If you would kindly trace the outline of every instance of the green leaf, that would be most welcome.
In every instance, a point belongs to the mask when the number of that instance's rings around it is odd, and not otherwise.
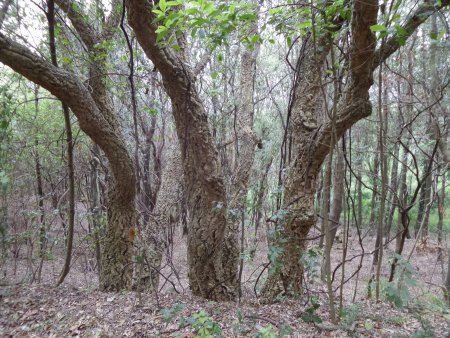
[[[373,32],[382,32],[387,30],[387,28],[383,25],[378,24],[370,26],[370,30]]]
[[[160,0],[158,4],[160,9],[164,12],[166,11],[167,7],[166,1],[164,0]]]
[[[143,256],[135,256],[136,263],[139,264],[143,264],[144,262],[145,261]]]

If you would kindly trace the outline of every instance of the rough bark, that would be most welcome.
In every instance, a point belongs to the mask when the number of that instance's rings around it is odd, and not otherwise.
[[[131,271],[132,239],[130,235],[130,230],[135,224],[135,178],[133,162],[128,152],[120,126],[112,108],[106,89],[101,80],[103,67],[96,67],[90,64],[90,81],[86,84],[73,73],[56,67],[34,54],[27,48],[13,41],[0,32],[0,61],[27,78],[45,88],[58,98],[69,106],[78,119],[80,127],[105,153],[109,161],[113,177],[109,190],[108,219],[106,232],[102,247],[102,267],[100,279],[100,289],[110,291],[117,291],[129,286],[131,279]],[[85,31],[81,29],[81,37],[89,44],[94,41],[97,34],[90,32],[83,35]],[[56,2],[62,6],[63,1]],[[74,27],[78,19],[74,19]],[[100,34],[105,37],[109,34]]]
[[[298,69],[296,85],[292,106],[290,124],[293,139],[292,152],[294,159],[290,167],[285,188],[284,207],[287,213],[282,225],[282,242],[275,244],[281,248],[281,253],[262,291],[262,296],[270,301],[282,294],[292,295],[301,293],[303,269],[298,260],[306,246],[305,239],[311,227],[315,224],[314,199],[317,175],[326,156],[329,152],[332,136],[338,138],[357,121],[371,113],[371,107],[368,91],[372,83],[372,65],[376,44],[374,35],[369,28],[376,22],[378,3],[373,1],[354,1],[351,26],[350,68],[348,84],[338,105],[334,121],[330,120],[321,125],[318,124],[318,103],[321,93],[322,64],[329,50],[330,40],[328,36],[323,40],[318,39],[320,48],[315,48],[312,42],[307,44]]]
[[[144,52],[152,61],[161,74],[166,91],[171,99],[174,119],[181,151],[189,217],[188,247],[188,257],[190,286],[194,294],[207,298],[217,300],[228,300],[235,297],[237,285],[233,283],[237,278],[224,278],[224,267],[227,257],[223,257],[223,244],[226,227],[226,194],[217,151],[213,137],[209,129],[206,113],[195,87],[195,77],[183,59],[182,55],[176,54],[173,49],[158,45],[156,41],[157,36],[150,4],[144,0],[134,0],[128,2],[128,19]],[[238,266],[234,266],[235,274]]]

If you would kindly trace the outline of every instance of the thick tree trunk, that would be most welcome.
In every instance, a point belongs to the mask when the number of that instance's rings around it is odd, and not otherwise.
[[[378,6],[377,1],[354,1],[351,28],[352,34],[350,52],[350,77],[336,111],[334,121],[330,120],[321,125],[318,124],[319,104],[323,94],[321,90],[322,64],[330,49],[331,39],[328,33],[317,39],[319,46],[315,46],[312,37],[305,42],[303,54],[298,63],[293,101],[291,103],[290,129],[292,137],[292,147],[293,161],[289,169],[283,205],[286,215],[281,223],[280,236],[281,241],[275,244],[279,249],[280,254],[274,262],[265,286],[262,291],[262,296],[271,302],[279,295],[295,295],[302,292],[303,268],[298,260],[306,248],[306,238],[310,229],[315,223],[314,203],[316,180],[323,162],[330,150],[331,138],[337,140],[357,121],[371,113],[371,107],[368,91],[372,83],[372,63],[375,51],[375,37],[370,28],[376,21]]]
[[[237,279],[234,275],[225,277],[224,267],[230,268],[226,262],[228,258],[223,256],[223,247],[227,223],[226,216],[227,203],[224,184],[217,151],[214,140],[208,126],[207,115],[195,87],[195,77],[181,56],[172,49],[158,45],[156,41],[156,28],[153,23],[153,15],[150,4],[144,0],[128,1],[128,17],[130,25],[134,29],[136,36],[146,55],[150,58],[162,75],[164,86],[171,100],[174,118],[181,151],[189,217],[188,250],[189,279],[192,292],[196,295],[215,300],[227,300],[235,298],[237,287],[236,283]],[[237,265],[232,267],[233,273],[237,275]]]
[[[117,291],[129,287],[131,280],[132,234],[135,223],[135,170],[117,119],[112,108],[102,79],[104,68],[94,64],[90,64],[90,81],[87,87],[75,74],[56,67],[34,54],[25,47],[11,40],[4,35],[0,33],[0,61],[37,84],[45,88],[69,106],[77,117],[81,129],[96,143],[102,148],[108,158],[113,177],[109,189],[108,219],[106,234],[103,243],[102,269],[100,279],[100,289],[107,291]],[[93,48],[96,34],[93,29],[84,30],[80,29],[86,45],[99,52],[103,51]],[[83,16],[75,11],[69,11],[75,18],[70,19],[75,26],[86,24]],[[70,8],[69,2],[58,0],[58,4],[68,5],[62,9]],[[111,37],[106,30],[102,37]]]

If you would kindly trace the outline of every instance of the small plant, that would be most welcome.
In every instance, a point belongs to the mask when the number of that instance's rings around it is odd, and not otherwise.
[[[307,249],[301,257],[300,261],[303,265],[306,275],[308,282],[312,284],[317,281],[320,280],[321,264],[323,252],[318,246],[313,246]]]
[[[178,303],[177,303],[171,308],[164,308],[160,310],[160,312],[165,322],[168,323],[172,322],[179,312],[185,308],[184,304]],[[181,323],[180,326],[182,325]]]
[[[358,321],[360,313],[361,313],[361,307],[356,304],[351,304],[353,305],[346,306],[342,308],[340,313],[341,323],[344,328],[348,330],[353,329],[353,326],[356,321]]]
[[[236,313],[237,318],[238,319],[233,322],[233,331],[237,336],[241,336],[245,334],[249,331],[248,327],[245,324],[244,317],[242,314],[241,310],[238,309]]]
[[[255,338],[275,338],[277,337],[276,332],[272,325],[270,323],[269,325],[259,328],[259,331],[256,333]]]
[[[302,313],[301,319],[306,322],[313,323],[322,323],[322,319],[316,314],[316,311],[320,308],[320,304],[318,303],[316,298],[312,297],[314,298],[311,298],[311,306],[307,308],[303,314]]]
[[[390,260],[397,260],[398,271],[396,274],[397,283],[390,282],[385,284],[383,287],[383,291],[385,295],[387,300],[395,305],[395,306],[400,308],[405,306],[410,300],[410,296],[409,289],[416,285],[416,280],[414,277],[415,272],[412,266],[409,261],[403,259],[401,255],[395,254]]]
[[[280,330],[280,337],[289,336],[289,337],[293,336],[294,331],[291,326],[286,323],[284,323]]]
[[[199,338],[220,337],[221,335],[221,329],[219,325],[210,317],[208,315],[204,310],[202,310],[192,315],[192,317],[188,319],[189,324],[192,326],[196,334],[195,338]]]
[[[419,313],[417,311],[415,314],[416,319],[420,322],[422,328],[415,332],[413,336],[415,338],[419,338],[434,337],[435,335],[430,322]]]

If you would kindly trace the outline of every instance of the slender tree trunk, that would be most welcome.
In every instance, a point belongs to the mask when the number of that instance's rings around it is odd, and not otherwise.
[[[446,295],[447,301],[450,307],[450,258],[449,256],[447,270],[446,283],[445,281]]]
[[[390,181],[389,188],[390,186],[389,194],[387,198],[388,207],[386,227],[385,231],[386,241],[389,241],[393,220],[396,208],[395,198],[398,192],[398,171],[399,163],[398,159],[399,153],[399,144],[397,141],[394,146],[392,158],[392,165]]]
[[[357,224],[358,222],[357,226],[360,227],[362,226],[363,220],[363,208],[362,180],[362,175],[360,174],[358,174],[357,178],[356,176],[357,182]]]
[[[168,154],[165,167],[162,174],[160,190],[153,213],[153,217],[145,228],[145,232],[141,239],[143,242],[140,246],[144,256],[143,272],[139,278],[140,280],[138,287],[142,290],[157,291],[159,285],[161,264],[164,252],[167,246],[165,235],[171,226],[180,222],[182,199],[182,164],[179,147],[176,145],[167,150]]]
[[[426,172],[429,168],[431,169],[428,159],[423,159],[423,174],[427,176],[424,183],[421,188],[420,192],[418,212],[417,220],[415,226],[415,231],[416,237],[419,236],[423,239],[428,236],[428,223],[430,208],[427,208],[427,206],[430,202],[431,198],[431,191],[432,177],[431,172]],[[419,235],[419,229],[422,227],[421,233]]]
[[[399,213],[397,221],[396,234],[396,252],[401,252],[402,244],[402,238],[406,237],[408,230],[407,225],[408,227],[409,219],[407,213],[408,193],[407,188],[407,172],[408,152],[404,148],[401,163],[401,167],[399,188],[398,207],[398,211]],[[409,146],[409,137],[406,142],[406,146]]]
[[[441,187],[440,192],[438,191],[436,195],[437,195],[438,212],[438,223],[437,227],[438,237],[438,261],[442,261],[443,259],[442,241],[443,237],[443,225],[445,209],[445,197],[446,177],[445,173],[444,171],[441,175]]]
[[[385,141],[387,133],[387,121],[388,115],[387,104],[387,91],[384,87],[384,94],[382,99],[383,84],[382,67],[382,63],[379,68],[379,105],[378,109],[379,117],[379,148],[381,179],[381,189],[380,204],[378,218],[378,228],[376,241],[375,245],[373,265],[376,266],[376,298],[378,301],[380,294],[380,282],[381,266],[383,259],[384,248],[383,243],[385,212],[386,189],[387,181],[387,158],[385,150]]]
[[[37,280],[39,284],[41,281],[41,274],[44,260],[46,255],[47,239],[47,226],[45,222],[44,195],[43,186],[41,162],[39,154],[39,142],[37,138],[35,140],[35,168],[37,189],[38,205],[38,218],[40,226],[39,235],[39,257],[40,261],[37,273]],[[39,102],[38,95],[39,87],[35,85],[35,111],[37,116],[39,113]]]
[[[229,190],[228,202],[229,214],[226,233],[225,238],[224,256],[227,257],[227,262],[224,268],[225,273],[224,278],[239,286],[239,300],[242,295],[239,277],[242,275],[243,261],[240,257],[242,253],[243,247],[239,248],[238,242],[239,232],[239,224],[244,229],[246,210],[246,201],[250,176],[255,154],[255,148],[258,142],[253,132],[254,108],[253,98],[254,94],[254,78],[257,58],[259,53],[259,44],[252,49],[246,47],[241,58],[241,69],[239,89],[239,94],[240,100],[237,111],[235,124],[236,132],[236,147],[234,163],[235,164]],[[251,28],[251,34],[257,35],[258,31],[257,20],[255,20]],[[236,275],[235,268],[238,264],[240,265],[239,272],[239,276]],[[241,232],[241,238],[245,235]],[[235,277],[239,279],[235,281]]]
[[[344,152],[338,145],[337,150],[337,157],[335,165],[334,173],[333,186],[333,200],[331,212],[330,216],[331,224],[331,245],[333,245],[340,222],[340,216],[341,218],[344,190],[345,169]],[[341,141],[344,142],[344,139]]]
[[[377,142],[377,148],[375,156],[373,165],[373,169],[371,173],[372,177],[372,190],[371,207],[371,211],[369,223],[371,227],[373,227],[375,223],[375,219],[377,214],[377,203],[378,191],[379,171],[379,167],[380,163],[379,156],[379,142]]]
[[[67,152],[67,158],[68,162],[67,164],[69,184],[69,192],[68,201],[69,205],[68,216],[68,224],[66,244],[66,253],[64,265],[59,278],[57,285],[62,283],[69,272],[71,263],[73,242],[74,229],[75,207],[75,177],[73,155],[73,142],[69,108],[64,102],[61,102],[64,116],[66,136]],[[55,38],[55,23],[54,0],[47,0],[47,11],[46,15],[48,24],[49,40],[50,52],[52,64],[56,67],[58,67]]]
[[[101,253],[100,238],[103,236],[101,220],[102,212],[102,207],[100,195],[99,170],[100,160],[100,151],[99,147],[95,144],[93,144],[92,149],[92,153],[93,155],[90,164],[90,211],[92,215],[93,234],[98,273],[99,273],[99,277],[102,269],[101,264]]]

